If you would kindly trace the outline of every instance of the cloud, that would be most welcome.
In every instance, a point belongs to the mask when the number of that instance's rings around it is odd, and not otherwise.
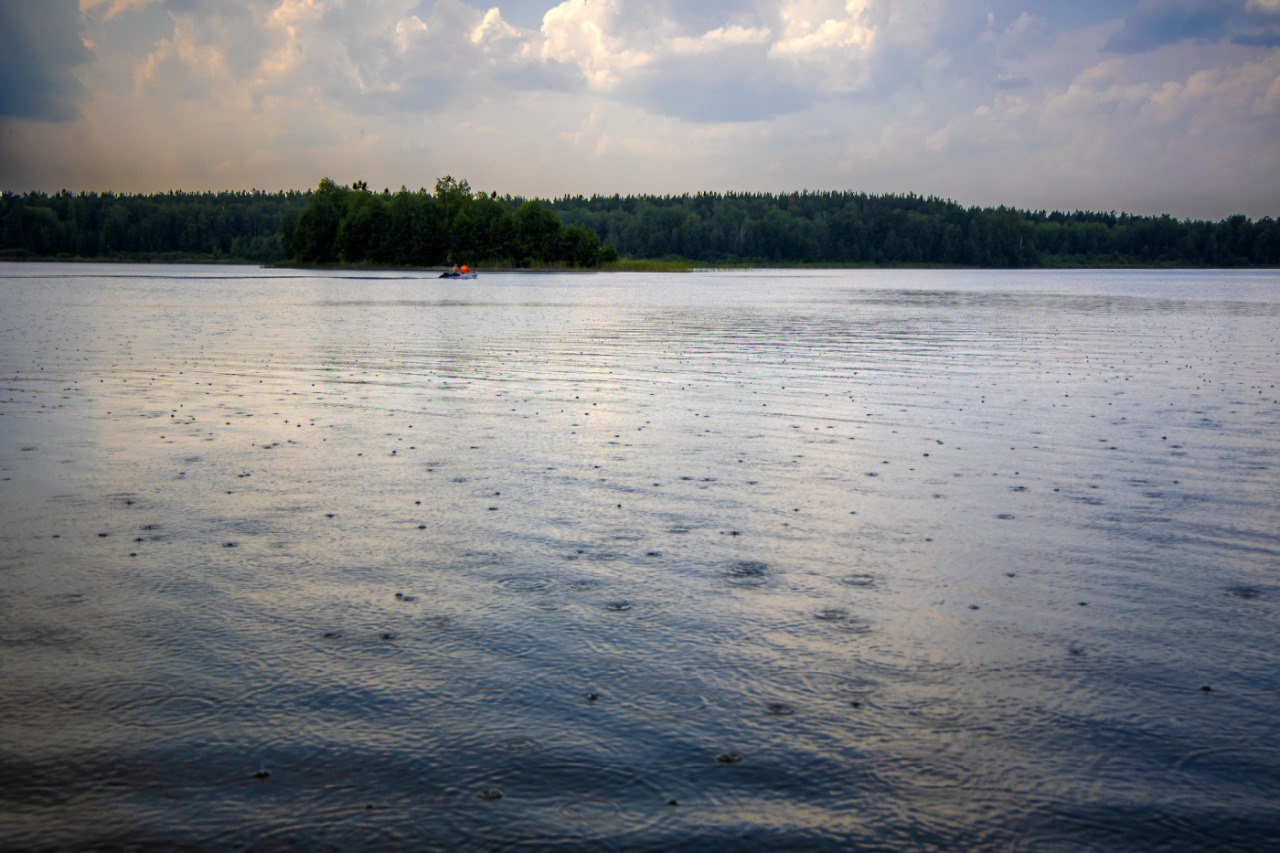
[[[652,64],[621,88],[619,94],[655,113],[698,123],[744,122],[767,119],[802,111],[813,103],[810,91],[773,73],[763,61],[762,50],[748,52],[722,52],[714,55],[674,56]],[[690,80],[697,80],[697,85],[690,85]]]
[[[45,0],[37,3],[26,0],[0,0],[0,116],[47,120],[69,120],[78,116],[87,93],[74,70],[93,57],[80,35],[80,13],[75,0]]]
[[[772,32],[767,28],[745,27],[737,25],[719,27],[709,31],[698,37],[679,36],[671,40],[670,49],[675,54],[700,54],[717,51],[727,48],[749,45],[758,45],[767,43]]]
[[[735,24],[716,28],[697,35],[681,35],[656,45],[648,62],[628,75],[616,93],[621,97],[657,115],[674,117],[700,124],[758,121],[807,109],[813,95],[789,66],[780,68],[769,58],[771,31],[764,27],[748,27]]]
[[[1222,126],[1223,122],[1237,122],[1247,120],[1275,122],[1280,116],[1280,53],[1273,53],[1267,58],[1232,69],[1211,69],[1196,72],[1184,81],[1172,81],[1152,90],[1138,112],[1139,118],[1162,123],[1184,120],[1190,123],[1190,132],[1202,135]]]
[[[1231,42],[1238,45],[1250,47],[1269,48],[1280,46],[1280,28],[1271,28],[1232,35]]]
[[[1227,21],[1241,8],[1240,0],[1141,0],[1126,17],[1123,26],[1107,43],[1106,51],[1123,54],[1136,54],[1188,39],[1217,40],[1225,34]]]
[[[136,78],[138,85],[144,87],[157,87],[163,85],[173,94],[190,99],[202,99],[221,89],[233,79],[224,53],[215,44],[199,40],[189,20],[178,20],[172,37],[157,42],[154,50],[138,70]]]
[[[790,0],[782,4],[778,14],[781,22],[781,37],[771,46],[770,55],[804,61],[820,61],[832,52],[860,52],[869,49],[876,32],[869,24],[866,0]]]
[[[156,0],[80,0],[80,9],[85,12],[95,12],[101,9],[108,20],[112,19],[124,12],[139,9],[151,4]]]
[[[1024,77],[1014,77],[1006,74],[1002,74],[993,81],[991,85],[995,88],[1005,90],[1012,90],[1029,88],[1033,85],[1031,79]]]
[[[537,53],[542,60],[577,64],[591,89],[608,90],[618,83],[620,74],[644,65],[651,59],[643,50],[628,47],[623,39],[609,32],[618,7],[617,0],[566,0],[547,12],[543,19],[541,30],[542,43]]]
[[[469,37],[472,43],[477,45],[507,42],[520,39],[520,32],[504,21],[499,8],[494,7],[487,10],[480,24],[473,29]]]
[[[1001,93],[929,131],[939,112],[922,109],[916,122],[901,116],[886,131],[878,156],[902,169],[914,162],[928,190],[979,203],[1013,203],[1030,207],[1112,209],[1216,217],[1245,209],[1253,215],[1276,215],[1274,198],[1280,184],[1280,72],[1280,53],[1226,67],[1205,68],[1177,77],[1152,76],[1127,56],[1095,56],[1095,61],[1063,86],[1035,86]]]

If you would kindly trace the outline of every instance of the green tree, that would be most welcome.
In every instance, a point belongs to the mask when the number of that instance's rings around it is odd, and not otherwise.
[[[337,242],[338,230],[346,208],[345,197],[349,191],[336,185],[332,180],[325,178],[320,183],[298,220],[291,252],[294,257],[304,262],[329,263],[337,260],[338,250]]]
[[[515,247],[517,260],[532,261],[547,261],[555,258],[559,248],[557,238],[561,223],[550,209],[534,201],[525,201],[515,210]]]

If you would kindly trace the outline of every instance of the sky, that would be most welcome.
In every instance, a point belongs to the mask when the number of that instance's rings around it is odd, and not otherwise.
[[[943,196],[966,204],[1121,211],[1216,219],[1235,214],[1280,216],[1280,0],[646,0],[0,0],[0,190],[307,189],[326,176],[343,183],[364,179],[372,188],[429,187],[443,174],[467,179],[474,188],[527,196],[728,191],[854,190]]]

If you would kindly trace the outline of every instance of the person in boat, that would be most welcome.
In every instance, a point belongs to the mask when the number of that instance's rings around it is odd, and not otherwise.
[[[449,274],[455,276],[459,274],[460,270],[458,264],[454,264],[449,271]]]

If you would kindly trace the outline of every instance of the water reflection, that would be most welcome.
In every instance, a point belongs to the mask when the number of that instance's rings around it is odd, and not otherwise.
[[[0,266],[0,684],[6,747],[0,754],[0,838],[8,847],[177,846],[687,846],[1259,846],[1277,833],[1277,654],[1276,561],[1277,284],[1274,273],[742,273],[681,276],[492,276],[466,287],[408,275],[320,276],[234,270]]]

